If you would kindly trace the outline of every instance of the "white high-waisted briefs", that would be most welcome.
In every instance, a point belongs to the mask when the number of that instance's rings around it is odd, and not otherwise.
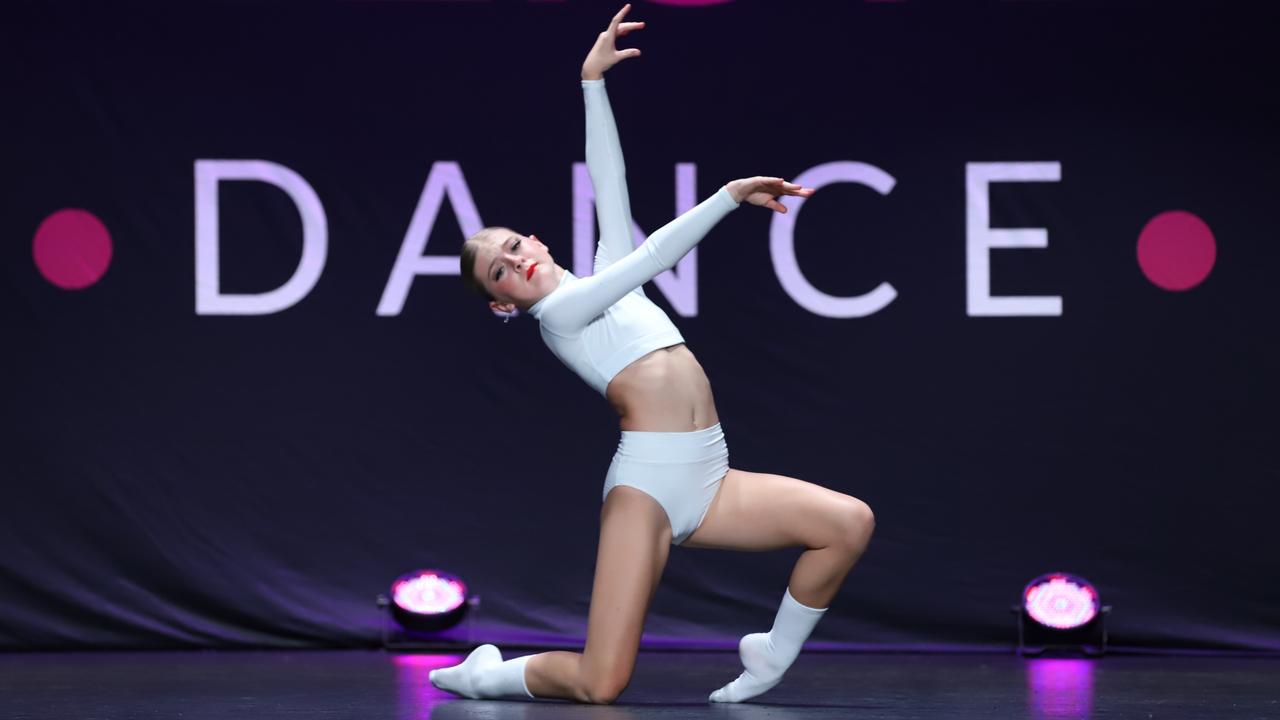
[[[680,544],[696,530],[703,520],[729,467],[727,447],[721,425],[717,423],[710,427],[690,432],[623,431],[604,484],[603,497],[615,486],[622,485],[637,488],[654,498],[665,510],[672,528],[672,544]]]

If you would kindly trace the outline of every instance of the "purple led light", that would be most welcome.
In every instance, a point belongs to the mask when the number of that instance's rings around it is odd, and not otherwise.
[[[1084,580],[1063,574],[1052,574],[1035,579],[1024,591],[1024,605],[1031,618],[1045,626],[1060,629],[1076,628],[1089,622],[1097,615],[1099,606],[1097,594],[1093,587]]]
[[[395,604],[408,612],[429,615],[447,613],[460,607],[466,601],[466,587],[459,579],[433,570],[423,570],[400,577],[392,586],[392,597]]]

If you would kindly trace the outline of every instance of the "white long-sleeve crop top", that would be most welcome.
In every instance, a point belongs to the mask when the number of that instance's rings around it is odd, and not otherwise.
[[[600,237],[591,276],[579,279],[566,269],[557,288],[530,307],[529,312],[539,320],[542,339],[561,361],[603,395],[611,379],[632,362],[654,350],[685,341],[667,315],[644,294],[642,285],[663,271],[671,268],[725,216],[739,205],[724,188],[649,236],[640,247],[632,249],[631,220],[622,151],[603,79],[582,81],[586,114],[586,161],[595,192]]]

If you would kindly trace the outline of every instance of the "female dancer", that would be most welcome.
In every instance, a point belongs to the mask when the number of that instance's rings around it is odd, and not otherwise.
[[[614,39],[644,27],[643,22],[622,22],[630,5],[626,5],[599,36],[581,68],[586,110],[586,158],[596,195],[600,237],[592,277],[578,278],[556,263],[537,237],[494,226],[468,239],[461,254],[463,279],[487,296],[495,313],[527,311],[539,320],[541,335],[554,354],[611,402],[620,415],[621,440],[605,480],[599,546],[584,653],[548,652],[504,661],[494,645],[481,645],[460,665],[430,673],[434,687],[471,698],[560,698],[589,703],[612,703],[630,682],[646,613],[672,545],[757,551],[803,546],[771,631],[743,636],[739,648],[744,669],[738,678],[709,695],[712,702],[741,702],[776,686],[870,539],[874,517],[865,502],[794,478],[729,469],[727,449],[706,375],[667,316],[643,294],[642,284],[677,263],[718,221],[744,201],[785,213],[779,195],[809,197],[814,191],[770,176],[731,180],[714,195],[651,235],[640,248],[632,250],[629,203],[621,151],[602,75],[616,62],[641,54],[637,49],[616,50]]]

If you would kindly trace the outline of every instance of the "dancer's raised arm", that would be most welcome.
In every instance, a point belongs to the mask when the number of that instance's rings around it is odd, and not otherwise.
[[[543,328],[559,334],[574,334],[635,288],[673,266],[686,254],[726,215],[744,201],[784,213],[787,209],[776,199],[784,195],[808,197],[815,191],[776,177],[758,176],[731,181],[713,195],[653,233],[644,244],[597,274],[566,286],[548,295],[530,308],[530,312],[538,318]]]
[[[593,268],[596,273],[632,251],[631,218],[623,155],[602,74],[617,61],[639,55],[639,49],[616,50],[615,40],[645,26],[643,22],[621,22],[631,6],[627,5],[612,20],[608,28],[599,35],[595,44],[584,61],[582,71],[582,83],[586,116],[586,158],[588,171],[595,191],[595,200],[600,236]],[[638,287],[634,291],[643,296],[642,288]]]

